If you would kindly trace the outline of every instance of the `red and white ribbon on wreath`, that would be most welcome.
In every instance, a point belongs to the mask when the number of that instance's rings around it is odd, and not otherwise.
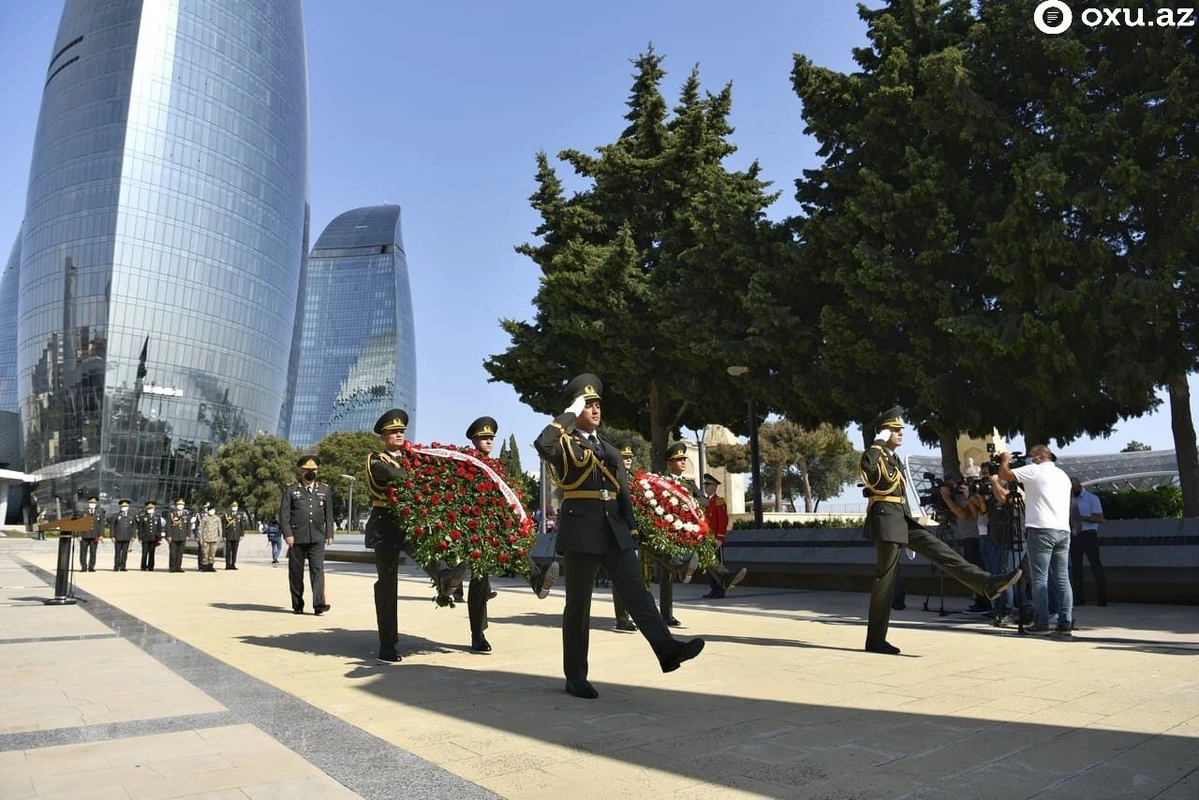
[[[495,484],[523,523],[528,517],[522,504],[517,494],[492,467],[481,459],[468,453],[457,450],[441,448],[431,448],[410,446],[409,449],[417,453],[470,463],[483,471]]]

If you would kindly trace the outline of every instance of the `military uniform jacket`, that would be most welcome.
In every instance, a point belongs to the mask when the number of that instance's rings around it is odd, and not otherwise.
[[[683,486],[697,503],[702,511],[705,503],[705,498],[696,483],[691,478],[682,476],[675,477],[671,476],[673,480]]]
[[[200,518],[199,527],[199,542],[212,543],[219,542],[222,537],[222,532],[223,524],[221,518],[215,514],[205,514]]]
[[[868,539],[907,544],[909,525],[919,525],[910,515],[906,501],[905,480],[900,460],[894,451],[875,443],[863,453],[860,462],[860,474],[868,500],[868,507],[863,535]]]
[[[98,508],[90,514],[92,521],[92,526],[90,531],[84,531],[79,536],[84,539],[91,539],[102,538],[107,522],[105,513],[102,509]]]
[[[718,544],[723,544],[726,538],[729,522],[729,515],[725,501],[717,493],[706,499],[705,515],[708,525]]]
[[[191,520],[190,515],[186,510],[181,512],[175,511],[170,511],[167,520],[167,535],[170,541],[175,542],[185,542],[189,535],[191,528]]]
[[[111,537],[114,541],[127,542],[134,539],[137,529],[135,518],[131,515],[122,515],[118,513],[112,517],[110,523]]]
[[[365,527],[365,547],[373,549],[386,542],[402,549],[407,532],[403,529],[390,508],[387,490],[394,481],[407,477],[407,473],[394,457],[386,452],[372,452],[367,460],[368,490],[372,499],[372,510]]]
[[[322,483],[315,483],[309,488],[296,481],[285,486],[282,495],[279,516],[280,529],[284,538],[294,537],[294,542],[298,544],[317,544],[333,537],[334,525],[332,499],[329,487]]]
[[[564,498],[559,513],[557,532],[557,550],[561,553],[574,552],[592,554],[605,554],[613,540],[621,551],[633,549],[636,545],[630,531],[635,530],[635,521],[626,472],[618,449],[606,442],[597,433],[598,447],[591,445],[574,427],[577,415],[567,412],[558,417],[544,429],[534,444],[539,454],[549,467],[554,484],[562,489]]]
[[[243,539],[245,529],[249,526],[249,519],[247,513],[240,509],[235,513],[228,513],[223,515],[224,531],[224,535],[225,539],[230,541]]]
[[[152,513],[143,512],[136,517],[139,540],[146,542],[156,542],[165,537],[165,522],[162,516],[156,512]]]

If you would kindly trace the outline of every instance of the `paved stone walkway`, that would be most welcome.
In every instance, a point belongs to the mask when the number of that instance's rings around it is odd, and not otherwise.
[[[709,644],[699,659],[663,676],[641,635],[611,631],[611,601],[596,591],[590,676],[602,696],[587,702],[562,692],[560,641],[561,586],[541,602],[517,579],[500,579],[490,609],[492,654],[471,653],[465,607],[436,609],[425,579],[406,566],[400,582],[401,664],[379,664],[371,595],[373,568],[364,564],[329,563],[327,615],[290,614],[285,567],[251,558],[235,572],[173,574],[105,571],[102,548],[99,572],[77,575],[77,606],[43,606],[53,594],[53,543],[19,550],[0,542],[0,798],[488,797],[537,798],[782,797],[809,798],[1199,798],[1199,608],[1170,606],[1082,607],[1074,641],[1018,636],[956,613],[943,617],[918,610],[922,597],[895,615],[890,640],[905,652],[896,658],[861,652],[865,595],[745,588],[720,601],[702,600],[705,585],[676,587],[676,617]],[[965,608],[968,598],[950,598],[947,608]]]

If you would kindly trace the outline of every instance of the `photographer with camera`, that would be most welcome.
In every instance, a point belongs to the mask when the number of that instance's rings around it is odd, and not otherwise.
[[[1002,569],[1005,557],[1011,555],[1013,563],[1020,561],[1018,554],[1023,550],[1023,525],[1021,499],[1018,494],[1010,491],[1008,487],[996,474],[997,465],[988,462],[981,465],[979,479],[971,484],[970,503],[975,509],[982,558],[986,569],[995,572]],[[995,600],[992,624],[998,628],[1017,622],[1016,613],[1026,622],[1031,621],[1032,612],[1026,601],[1022,587],[1018,582],[1015,587],[1008,588]]]
[[[949,475],[942,481],[939,490],[943,503],[953,517],[958,539],[962,546],[962,553],[966,560],[981,568],[985,568],[980,546],[980,538],[977,520],[978,510],[976,505],[970,502],[969,483],[966,478]],[[967,613],[989,613],[992,609],[991,601],[980,594],[975,594],[973,605],[966,610]]]
[[[1012,469],[1012,454],[1004,453],[999,455],[998,478],[1009,483],[1021,482],[1025,491],[1025,528],[1027,533],[1035,619],[1029,631],[1033,633],[1049,633],[1049,585],[1051,571],[1058,615],[1056,634],[1070,636],[1073,613],[1073,597],[1069,579],[1069,560],[1071,483],[1066,473],[1056,466],[1054,457],[1046,445],[1037,445],[1030,449],[1027,464]]]
[[[910,514],[907,503],[906,483],[902,465],[895,451],[903,442],[902,408],[893,407],[875,418],[869,425],[875,433],[873,444],[863,453],[860,463],[860,473],[868,503],[863,536],[876,542],[876,577],[872,587],[865,650],[873,653],[898,654],[900,650],[886,641],[900,551],[905,546],[924,557],[970,589],[989,598],[996,597],[1018,580],[1021,574],[1020,569],[1005,575],[993,575],[968,562],[954,550],[920,525]]]

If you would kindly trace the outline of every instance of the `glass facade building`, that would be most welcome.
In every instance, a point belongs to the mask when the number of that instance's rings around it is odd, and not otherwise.
[[[306,58],[301,0],[67,0],[49,59],[34,146],[21,246],[16,348],[17,396],[24,438],[25,469],[43,476],[35,491],[39,506],[67,512],[93,492],[110,508],[123,496],[137,502],[189,497],[200,483],[199,460],[230,439],[279,433],[285,421],[294,332],[308,244],[308,111]]]
[[[414,325],[407,265],[402,242],[399,206],[384,205],[351,210],[336,217],[323,231],[310,255],[303,299],[298,368],[288,438],[296,447],[308,448],[332,432],[370,431],[381,413],[396,406],[408,410],[410,436],[416,425],[416,377]]]

